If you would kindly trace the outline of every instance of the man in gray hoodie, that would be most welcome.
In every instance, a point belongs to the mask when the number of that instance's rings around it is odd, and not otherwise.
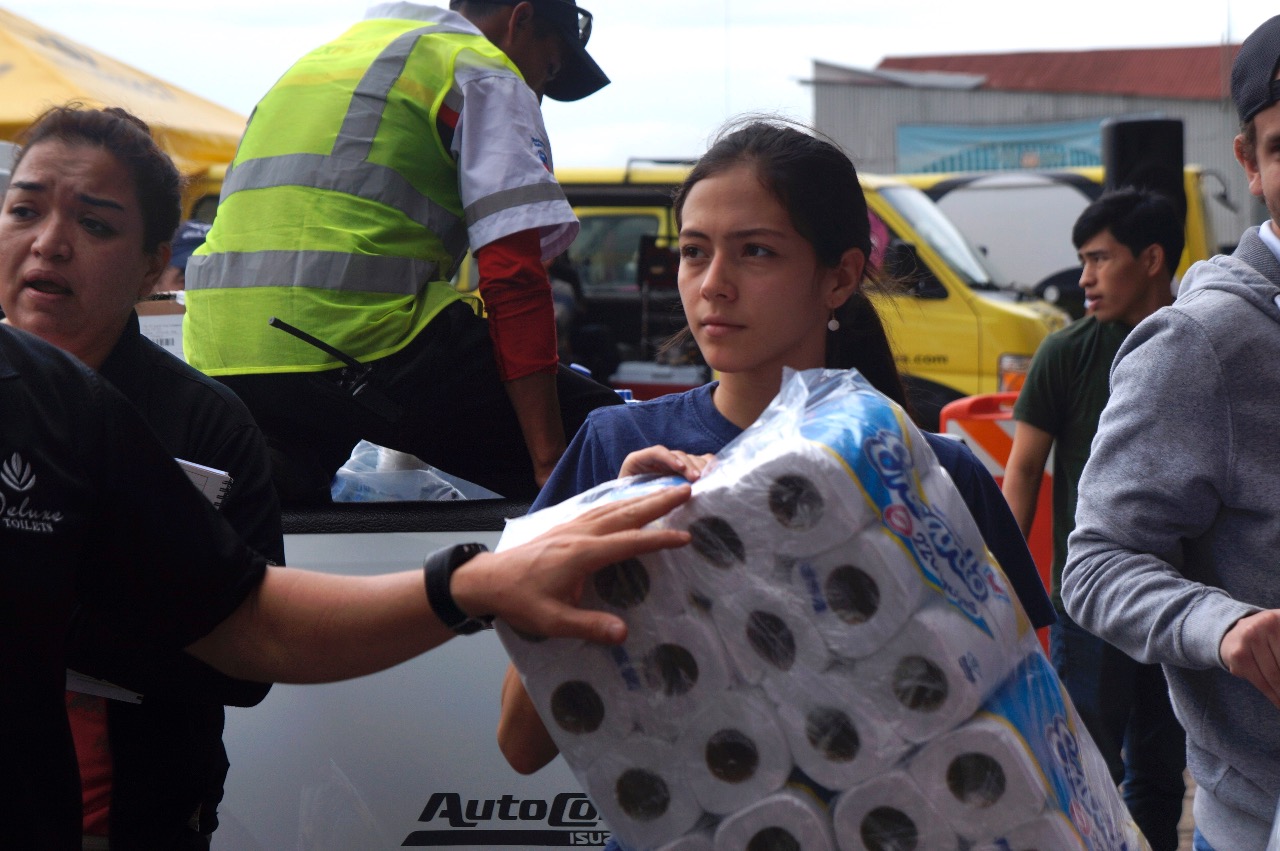
[[[1176,713],[1187,732],[1188,765],[1197,784],[1194,806],[1197,851],[1263,851],[1280,794],[1280,476],[1280,368],[1280,209],[1280,19],[1277,15],[1259,27],[1243,44],[1232,70],[1232,94],[1243,127],[1233,146],[1254,195],[1264,198],[1271,219],[1245,232],[1235,253],[1196,264],[1186,274],[1177,301],[1140,323],[1122,345],[1111,372],[1112,392],[1079,487],[1078,513],[1063,577],[1062,597],[1072,619],[1140,661],[1164,664]]]

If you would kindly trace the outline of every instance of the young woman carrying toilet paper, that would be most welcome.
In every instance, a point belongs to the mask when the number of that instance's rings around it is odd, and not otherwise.
[[[708,364],[720,375],[719,381],[684,393],[638,404],[601,409],[589,416],[534,504],[534,510],[557,503],[617,476],[652,472],[675,473],[695,481],[712,456],[760,416],[781,387],[783,368],[857,368],[879,391],[911,411],[888,339],[865,290],[878,282],[876,264],[885,246],[873,244],[871,223],[855,169],[846,155],[831,143],[784,122],[750,120],[728,128],[694,167],[675,197],[674,209],[680,232],[679,288],[689,330]],[[1036,627],[1052,622],[1053,613],[1023,539],[995,483],[971,452],[960,443],[928,433],[926,439],[957,487]],[[558,753],[513,667],[503,683],[499,744],[512,767],[532,774]]]

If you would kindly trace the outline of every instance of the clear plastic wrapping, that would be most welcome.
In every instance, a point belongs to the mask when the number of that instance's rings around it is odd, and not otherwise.
[[[694,498],[657,523],[692,531],[691,545],[605,568],[589,583],[582,605],[618,613],[628,621],[629,639],[617,648],[533,641],[499,623],[499,633],[554,739],[622,844],[636,851],[681,841],[727,851],[789,840],[796,847],[953,849],[1136,851],[1146,848],[1085,729],[1042,651],[1024,612],[949,477],[903,412],[855,372],[811,370],[789,374],[778,397],[757,422],[723,450],[694,487]],[[500,549],[522,542],[598,503],[672,485],[675,478],[618,480],[508,525]]]

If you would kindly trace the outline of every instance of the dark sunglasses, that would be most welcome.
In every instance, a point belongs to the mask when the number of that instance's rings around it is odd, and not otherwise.
[[[570,12],[576,15],[576,30],[579,43],[585,47],[589,41],[592,31],[593,17],[590,12],[567,0],[538,0],[532,4],[536,9],[542,6],[550,6],[556,10],[555,18],[562,20]],[[524,0],[495,0],[505,5],[515,6]]]
[[[563,3],[563,5],[572,6],[577,15],[577,23],[578,39],[582,46],[586,46],[591,36],[593,20],[592,14],[586,10],[569,3]]]

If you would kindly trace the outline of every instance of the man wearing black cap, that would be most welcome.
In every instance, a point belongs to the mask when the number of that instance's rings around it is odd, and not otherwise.
[[[210,224],[190,219],[180,224],[171,241],[171,256],[168,264],[162,273],[154,289],[156,293],[178,291],[185,289],[185,273],[187,264],[192,254],[204,241],[210,228]]]
[[[619,401],[614,392],[558,365],[553,303],[543,262],[567,248],[579,226],[555,178],[539,99],[578,100],[610,82],[586,50],[593,17],[571,0],[453,0],[449,10],[403,2],[380,3],[344,35],[301,58],[257,105],[227,177],[215,225],[188,265],[184,349],[191,364],[227,383],[243,398],[271,442],[283,500],[327,499],[329,480],[360,438],[409,453],[506,496],[532,498],[590,408]],[[476,257],[487,320],[481,320],[449,283],[468,247]]]
[[[1242,124],[1233,146],[1254,194],[1264,199],[1271,218],[1245,232],[1235,252],[1193,265],[1184,278],[1176,302],[1141,322],[1122,345],[1111,371],[1112,391],[1080,483],[1075,532],[1070,536],[1062,593],[1070,617],[1140,661],[1163,663],[1175,710],[1186,731],[1188,766],[1197,785],[1194,807],[1196,851],[1263,851],[1280,798],[1280,581],[1280,444],[1274,438],[1280,410],[1280,268],[1280,17],[1276,16],[1259,27],[1242,45],[1232,70],[1232,95]]]

